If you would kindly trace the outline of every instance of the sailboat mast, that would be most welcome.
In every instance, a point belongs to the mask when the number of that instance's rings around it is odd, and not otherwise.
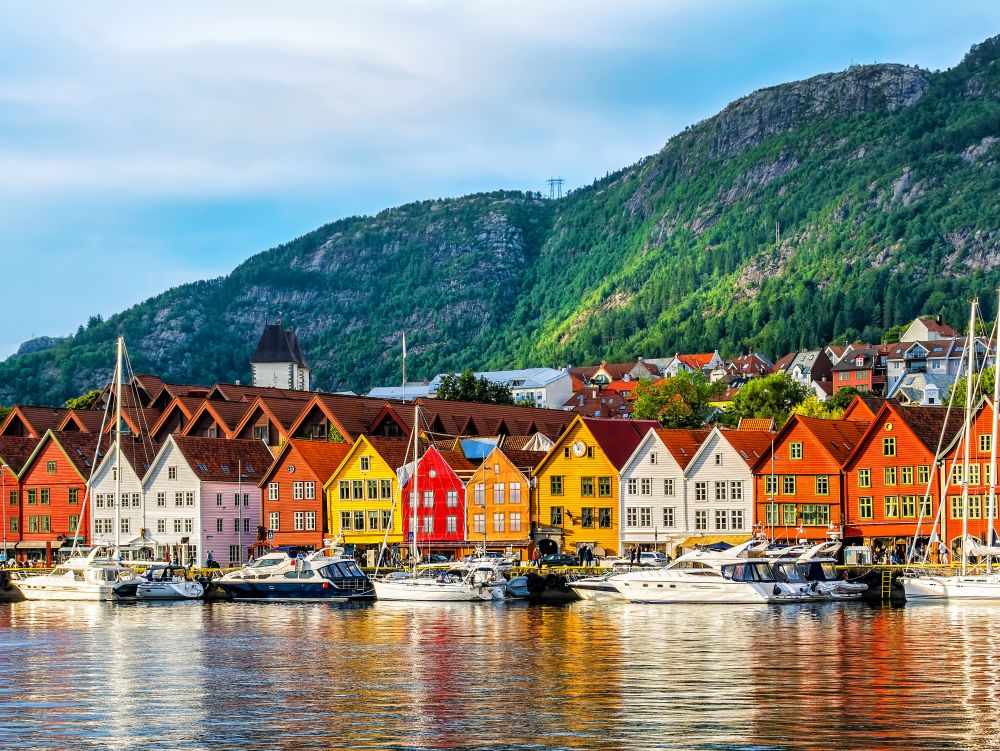
[[[411,514],[412,518],[411,525],[411,549],[412,567],[415,572],[418,554],[417,535],[417,509],[419,502],[419,446],[418,442],[419,426],[419,406],[415,403],[413,428],[414,448],[414,461],[413,492],[411,496]]]
[[[998,304],[996,322],[994,329],[994,382],[992,412],[991,450],[987,525],[985,545],[990,546],[994,545],[993,536],[994,522],[996,511],[997,455],[998,427],[1000,427],[1000,417],[997,407],[1000,396],[1000,379],[997,372],[1000,367],[1000,326],[1000,288],[998,288]],[[992,557],[987,555],[987,572],[992,574]]]
[[[973,404],[972,403],[974,381],[976,376],[974,347],[975,335],[976,310],[978,306],[978,298],[974,298],[970,310],[969,332],[966,343],[967,365],[966,406],[966,417],[965,421],[962,493],[963,516],[962,521],[962,561],[961,572],[963,576],[967,573],[968,552],[966,540],[968,531],[969,478]]]
[[[116,357],[115,382],[115,400],[116,406],[115,429],[115,540],[116,549],[120,546],[121,514],[122,497],[121,492],[121,415],[123,352],[124,341],[122,335],[117,338]]]

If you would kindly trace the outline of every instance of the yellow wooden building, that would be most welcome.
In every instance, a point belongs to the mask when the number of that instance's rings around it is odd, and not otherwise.
[[[533,473],[537,482],[533,537],[541,554],[561,551],[576,554],[585,545],[590,546],[597,555],[609,556],[621,554],[620,531],[619,472],[643,437],[653,428],[658,427],[656,421],[586,418],[578,415],[560,437]]]
[[[361,435],[355,442],[350,451],[323,487],[328,510],[328,537],[336,538],[342,534],[344,544],[355,544],[360,551],[379,548],[384,539],[388,545],[402,542],[402,505],[397,497],[399,489],[396,471],[406,463],[407,442],[403,440],[372,438]],[[394,500],[397,508],[393,514]]]
[[[527,561],[530,541],[530,511],[531,507],[530,476],[535,466],[545,457],[545,453],[494,448],[473,474],[466,487],[467,541],[473,547],[483,547],[484,543],[487,550],[509,551]]]

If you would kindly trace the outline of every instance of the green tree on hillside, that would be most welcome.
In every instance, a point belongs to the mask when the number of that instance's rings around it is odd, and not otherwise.
[[[80,396],[66,400],[65,406],[70,409],[92,409],[102,394],[102,390],[98,389],[93,389]]]
[[[982,374],[973,381],[973,404],[977,403],[980,397],[985,395],[992,400],[996,370],[992,366],[985,369]],[[963,375],[955,383],[951,390],[943,398],[946,404],[952,392],[955,396],[954,404],[964,408],[966,403],[967,387],[967,378]]]
[[[804,401],[809,395],[809,388],[793,379],[784,373],[777,373],[765,377],[753,379],[737,391],[726,413],[727,420],[735,424],[742,418],[770,417],[774,419],[779,427],[784,424],[793,409]]]
[[[649,380],[639,380],[635,390],[635,400],[633,406],[633,417],[637,419],[657,420],[664,428],[699,428],[704,426],[712,415],[713,410],[709,402],[725,390],[725,385],[721,382],[712,383],[703,374],[681,371],[678,375],[664,380],[658,385]]]
[[[448,374],[443,376],[436,394],[436,398],[446,400],[512,405],[514,401],[510,388],[502,384],[494,383],[484,377],[476,378],[471,369],[467,369],[459,374]]]

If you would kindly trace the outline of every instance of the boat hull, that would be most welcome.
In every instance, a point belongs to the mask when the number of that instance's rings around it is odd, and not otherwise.
[[[622,601],[627,599],[615,586],[606,580],[592,581],[582,580],[570,583],[569,587],[581,600],[607,601]]]
[[[145,582],[138,585],[136,594],[139,600],[149,601],[166,600],[192,600],[201,599],[204,594],[204,588],[197,582]]]
[[[16,584],[26,600],[39,601],[108,601],[113,598],[113,584],[89,584],[83,583],[76,586],[58,583],[46,582],[33,582],[23,581]]]
[[[471,586],[463,583],[441,582],[430,580],[403,580],[401,581],[380,581],[373,582],[377,598],[381,600],[408,601],[444,601],[451,602],[468,601],[468,602],[493,600],[492,588],[487,586]]]
[[[1000,600],[1000,576],[986,576],[914,577],[901,579],[907,601],[987,600]]]
[[[275,582],[246,580],[230,581],[222,579],[214,581],[215,585],[224,591],[227,595],[236,600],[310,601],[330,601],[365,600],[374,598],[374,592],[370,587],[365,589],[353,589],[343,588],[329,582],[304,583],[300,582]]]

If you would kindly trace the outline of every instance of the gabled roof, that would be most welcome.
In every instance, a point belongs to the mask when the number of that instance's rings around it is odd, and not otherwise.
[[[709,435],[712,431],[708,429],[689,430],[685,429],[666,429],[658,427],[654,430],[681,469],[685,469]]]
[[[6,464],[14,475],[18,475],[38,445],[39,439],[35,438],[18,436],[0,436],[0,463]]]
[[[233,438],[235,428],[251,408],[252,404],[248,402],[230,402],[205,400],[191,418],[188,424],[181,433],[182,436],[188,436],[204,414],[210,414],[226,435],[220,437]]]
[[[102,453],[97,456],[99,462],[103,456],[103,449],[106,449],[107,437],[100,437],[96,434],[72,432],[57,433],[51,429],[46,431],[38,442],[34,450],[24,463],[18,475],[19,479],[23,478],[35,460],[42,452],[49,442],[55,443],[69,460],[71,464],[84,481],[88,481],[92,471],[99,437],[102,441]]]
[[[205,400],[202,398],[183,396],[178,396],[173,398],[161,414],[155,425],[151,427],[151,435],[155,435],[159,434],[163,424],[175,412],[180,412],[189,421],[202,405]]]
[[[741,418],[738,425],[737,430],[742,431],[758,431],[773,432],[776,428],[774,418],[763,417],[757,418]]]
[[[346,440],[352,441],[359,436],[370,432],[387,403],[385,400],[352,395],[334,394],[311,394],[309,402],[303,407],[299,415],[289,427],[289,432],[294,435],[315,408],[321,411]]]
[[[751,353],[734,358],[726,363],[726,370],[731,373],[745,375],[765,376],[775,372],[774,365],[768,360],[757,353],[751,352]]]
[[[412,442],[406,439],[388,439],[363,435],[358,437],[340,462],[324,483],[324,488],[328,486],[334,477],[343,470],[344,466],[353,461],[353,457],[360,452],[369,448],[375,452],[398,477],[400,468],[404,467],[408,462],[412,462],[412,458],[409,453],[412,449]]]
[[[259,396],[293,399],[309,400],[314,396],[314,392],[259,386],[253,386],[238,384],[215,383],[205,398],[215,401],[252,401]]]
[[[55,430],[69,410],[65,408],[39,407],[27,405],[15,405],[0,426],[0,435],[10,435],[14,423],[21,423],[30,437],[39,438],[48,430]]]
[[[286,434],[290,428],[304,412],[308,403],[301,400],[291,399],[280,399],[272,397],[257,397],[251,404],[250,408],[234,429],[234,435],[238,435],[257,414],[262,413],[277,425],[281,427]]]
[[[317,478],[324,486],[353,448],[351,443],[336,443],[325,441],[299,440],[292,439],[286,441],[260,481],[261,485],[269,480],[277,469],[285,462],[287,455],[294,448]],[[262,446],[261,442],[255,442]]]
[[[964,410],[952,408],[950,416],[947,406],[904,406],[892,400],[886,400],[876,414],[865,437],[876,434],[883,430],[886,422],[895,420],[907,426],[931,456],[937,456],[939,441],[943,450],[951,445],[962,429],[964,422]],[[860,441],[845,464],[849,464],[859,453],[864,441]]]
[[[775,435],[772,431],[746,430],[740,430],[719,430],[719,434],[722,439],[728,442],[749,467],[753,468],[765,453],[769,452]]]
[[[602,450],[616,469],[620,471],[636,447],[649,430],[659,428],[657,421],[647,420],[601,419],[580,417],[580,419],[600,446]]]
[[[158,423],[162,414],[160,410],[147,408],[143,409],[123,408],[121,412],[122,420],[135,435],[150,435],[153,427]],[[105,427],[105,432],[110,433],[114,431],[114,418],[112,413]]]
[[[677,353],[675,356],[677,360],[690,368],[694,370],[700,370],[710,365],[716,353],[705,353],[685,354]]]
[[[420,398],[414,401],[420,406],[422,427],[432,432],[443,432],[449,435],[472,435],[467,428],[474,425],[477,435],[526,434],[541,432],[547,435],[559,435],[572,420],[573,416],[565,411],[552,409]],[[408,427],[412,427],[413,409],[399,409],[396,414]],[[436,419],[444,431],[437,431],[432,428]]]
[[[800,426],[812,435],[814,439],[838,466],[842,467],[869,428],[869,423],[849,420],[832,420],[810,417],[793,413],[781,430],[774,437],[774,446],[778,445],[796,426]],[[770,448],[755,465],[754,469],[762,464],[770,455]]]
[[[512,464],[526,475],[530,476],[531,472],[539,465],[546,455],[546,452],[540,451],[527,451],[510,448],[505,447],[496,449],[506,456]]]
[[[256,486],[270,466],[272,461],[271,453],[262,442],[253,440],[220,440],[196,436],[171,436],[168,440],[173,441],[189,466],[201,481],[238,483],[241,479],[243,483]]]
[[[841,417],[844,420],[857,420],[867,423],[871,421],[879,410],[885,400],[879,397],[856,395]]]
[[[266,324],[251,360],[252,363],[294,363],[304,368],[308,367],[296,333],[292,330],[287,330],[280,324]]]
[[[774,367],[775,371],[783,372],[787,371],[798,354],[799,353],[793,352],[788,354],[784,355],[775,362]]]
[[[616,390],[610,389],[597,391],[597,386],[587,386],[574,393],[563,405],[565,410],[585,416],[592,417],[610,418],[630,415],[632,407],[630,400]],[[596,390],[598,395],[593,395]]]
[[[96,433],[101,430],[101,426],[104,421],[104,411],[92,409],[69,409],[55,430],[59,431],[74,430],[70,425],[72,423],[77,431],[87,433]],[[113,422],[113,419],[108,421]]]
[[[160,449],[160,445],[148,436],[142,436],[131,434],[123,434],[122,439],[122,448],[121,452],[123,460],[131,466],[137,477],[143,478],[155,461]],[[115,440],[113,435],[107,433],[102,436],[102,458],[98,463],[98,468],[109,462],[113,462],[115,457]]]

